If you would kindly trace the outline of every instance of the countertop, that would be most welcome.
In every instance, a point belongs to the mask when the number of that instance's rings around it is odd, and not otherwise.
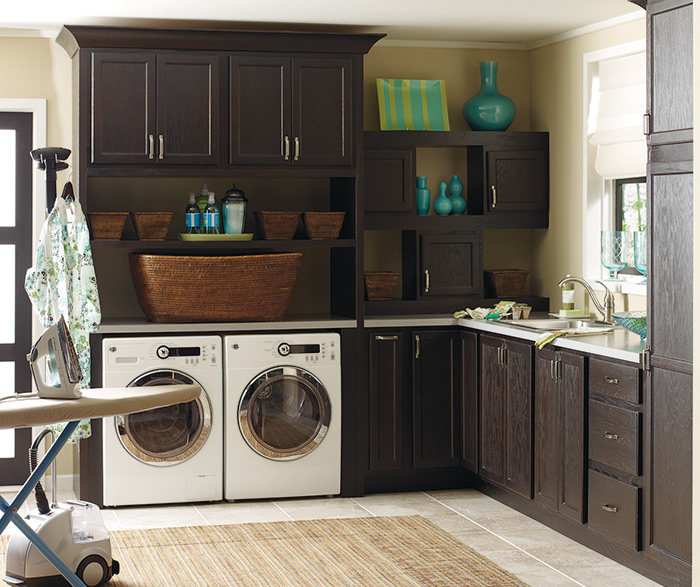
[[[639,336],[628,331],[619,325],[615,325],[610,333],[594,335],[559,337],[549,344],[554,347],[568,349],[631,362],[641,367],[641,354],[646,348],[646,344]],[[405,316],[384,316],[365,319],[365,328],[458,326],[483,332],[512,337],[534,342],[543,333],[508,325],[511,321],[499,322],[475,320],[469,318],[457,319],[449,315],[409,315]],[[537,314],[530,317],[537,318]],[[515,325],[518,321],[512,321]]]

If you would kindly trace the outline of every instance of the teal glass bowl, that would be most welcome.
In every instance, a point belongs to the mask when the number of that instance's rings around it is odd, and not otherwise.
[[[612,313],[612,316],[615,321],[626,329],[640,336],[643,341],[647,337],[647,315],[646,311],[629,311],[627,312]]]

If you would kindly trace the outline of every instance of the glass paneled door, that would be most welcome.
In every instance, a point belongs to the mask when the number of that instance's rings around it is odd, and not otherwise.
[[[32,147],[32,114],[19,112],[0,112],[0,277],[0,388],[0,398],[16,392],[31,392],[31,379],[26,356],[32,343],[31,322],[31,305],[24,289],[24,278],[32,260],[32,161],[29,154]],[[31,438],[31,429],[0,430],[0,485],[15,485],[23,483],[28,475],[28,450]]]

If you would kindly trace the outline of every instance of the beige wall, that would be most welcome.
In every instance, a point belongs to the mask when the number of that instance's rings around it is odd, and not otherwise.
[[[583,167],[583,57],[586,53],[646,38],[645,21],[641,20],[532,50],[530,54],[530,112],[531,130],[550,132],[550,221],[548,230],[532,230],[531,252],[532,293],[550,297],[551,308],[556,308],[560,299],[558,281],[568,273],[574,275],[583,275],[582,251]],[[616,295],[617,309],[645,309],[645,297]],[[583,302],[583,294],[577,288],[578,304]]]

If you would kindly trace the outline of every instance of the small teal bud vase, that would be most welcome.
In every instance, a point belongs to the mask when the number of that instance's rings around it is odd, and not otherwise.
[[[515,105],[513,101],[499,92],[497,86],[497,74],[498,62],[490,61],[488,62],[480,62],[481,82],[481,87],[478,93],[466,101],[463,107],[463,115],[472,130],[479,131],[505,131],[513,121],[515,114]]]
[[[433,205],[434,209],[437,215],[444,216],[449,215],[452,210],[452,203],[446,194],[447,188],[447,183],[442,181],[439,185],[440,189],[440,195],[436,199]]]
[[[423,176],[418,176],[417,178],[416,200],[417,214],[420,216],[426,216],[430,208],[430,189],[427,188],[427,177]]]
[[[453,175],[451,180],[448,185],[449,199],[452,204],[452,208],[451,215],[461,215],[465,210],[467,205],[466,200],[462,197],[463,185],[461,181],[459,180],[458,175]]]

